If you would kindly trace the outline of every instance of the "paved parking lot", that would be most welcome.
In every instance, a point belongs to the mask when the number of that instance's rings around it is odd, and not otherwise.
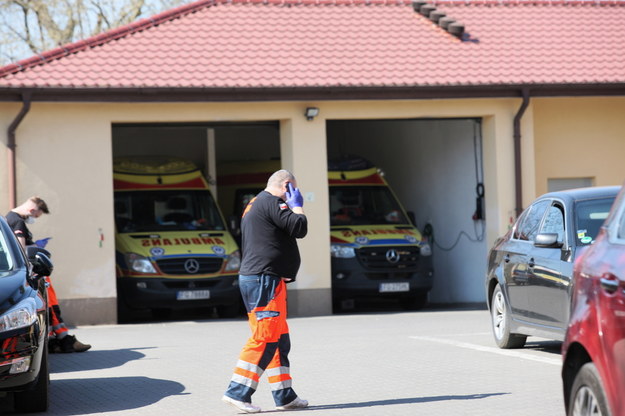
[[[295,391],[312,404],[308,410],[281,412],[285,414],[354,416],[419,415],[563,415],[560,373],[559,343],[530,338],[526,349],[505,351],[495,348],[490,331],[488,313],[484,310],[427,310],[422,312],[359,313],[334,316],[290,319],[292,343],[291,364]],[[174,414],[206,416],[236,414],[236,410],[219,401],[228,382],[239,351],[248,335],[247,323],[242,320],[197,319],[192,320],[107,326],[81,327],[72,331],[82,340],[93,344],[95,348],[85,353],[51,355],[51,403],[48,415],[159,415]],[[274,410],[268,385],[264,376],[253,401],[267,411]]]

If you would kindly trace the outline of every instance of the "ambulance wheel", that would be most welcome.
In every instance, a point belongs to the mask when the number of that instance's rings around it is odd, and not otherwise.
[[[236,303],[225,305],[220,305],[216,307],[219,318],[234,318],[238,316],[241,312],[241,303],[237,301]]]
[[[333,313],[339,313],[343,311],[347,311],[354,310],[356,307],[356,300],[354,299],[337,298],[333,298]]]
[[[122,299],[118,297],[117,302],[117,321],[119,324],[132,322],[135,318],[136,319],[134,310],[128,307]]]
[[[406,310],[419,310],[423,308],[427,304],[428,298],[428,292],[420,292],[415,295],[410,297],[400,298],[400,303],[402,307]]]
[[[48,357],[47,342],[44,342],[44,349],[41,361],[39,374],[37,380],[32,388],[26,391],[14,393],[14,407],[16,412],[24,413],[43,412],[47,411],[48,408],[49,386],[50,379],[49,378]]]
[[[153,308],[152,310],[151,308],[151,313],[154,319],[163,320],[170,319],[173,313],[172,309],[166,308]]]

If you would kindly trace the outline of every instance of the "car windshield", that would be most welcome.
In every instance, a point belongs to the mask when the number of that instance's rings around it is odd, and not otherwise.
[[[345,186],[330,187],[330,213],[332,226],[343,225],[366,225],[389,224],[407,224],[408,222],[398,202],[388,188],[379,186],[363,186],[359,187]]]
[[[12,270],[14,265],[13,259],[11,255],[10,249],[6,237],[3,233],[0,233],[0,276],[5,272]]]
[[[581,246],[591,244],[596,237],[601,226],[607,217],[615,198],[608,198],[598,199],[578,201],[576,205],[576,224],[575,233],[577,246]]]
[[[223,222],[213,198],[209,191],[151,191],[115,192],[115,220],[118,231],[124,233],[143,231],[209,230],[225,230]]]

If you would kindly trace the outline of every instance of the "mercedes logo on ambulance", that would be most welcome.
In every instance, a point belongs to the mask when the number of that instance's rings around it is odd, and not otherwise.
[[[388,262],[393,263],[393,264],[398,262],[400,258],[400,256],[395,249],[389,249],[386,253],[386,258]]]
[[[184,267],[188,274],[194,274],[198,272],[200,268],[200,265],[198,261],[194,259],[187,259],[184,264]],[[387,257],[388,259],[388,255],[387,253]]]

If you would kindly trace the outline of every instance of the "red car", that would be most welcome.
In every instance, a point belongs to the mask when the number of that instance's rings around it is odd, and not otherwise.
[[[587,248],[575,262],[574,273],[574,289],[570,319],[562,349],[563,355],[563,365],[562,374],[565,404],[568,415],[598,415],[625,416],[625,186],[619,194],[594,243]]]

